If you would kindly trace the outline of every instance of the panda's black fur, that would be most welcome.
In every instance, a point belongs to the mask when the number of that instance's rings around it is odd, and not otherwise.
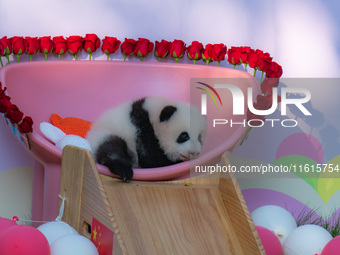
[[[133,167],[138,166],[145,168],[150,168],[166,166],[181,162],[190,156],[187,151],[184,158],[183,154],[173,156],[172,150],[178,146],[182,146],[182,143],[188,142],[189,136],[188,125],[176,133],[176,137],[170,137],[177,142],[171,142],[167,153],[162,147],[159,138],[155,133],[154,127],[158,127],[157,131],[161,137],[163,132],[159,133],[159,129],[164,129],[164,132],[171,131],[179,127],[184,124],[173,118],[181,112],[178,107],[188,107],[184,106],[169,103],[164,99],[148,97],[131,102],[122,108],[121,113],[118,113],[114,110],[106,115],[113,118],[122,114],[130,114],[126,122],[130,121],[130,123],[121,123],[132,131],[126,131],[123,126],[111,131],[106,130],[111,124],[104,121],[114,122],[108,117],[101,118],[104,120],[100,125],[100,122],[91,129],[87,137],[94,151],[95,158],[98,163],[104,165],[109,168],[112,173],[119,176],[125,180],[131,180],[133,176]],[[146,104],[147,99],[148,101],[164,108],[157,111],[158,116],[152,116],[155,118],[150,119],[150,110]],[[201,145],[202,143],[201,133],[205,132],[205,122],[200,118],[200,124],[202,121],[202,130],[196,135]],[[126,135],[120,134],[120,130],[124,130],[127,134]],[[187,119],[191,116],[183,116],[182,119]],[[104,134],[100,134],[101,130],[105,130]],[[168,144],[162,146],[167,148]],[[194,154],[190,154],[196,156],[199,152]],[[129,146],[127,141],[131,142]],[[171,127],[173,126],[175,123],[176,127]],[[174,123],[169,123],[173,120]],[[165,100],[164,104],[162,100]]]

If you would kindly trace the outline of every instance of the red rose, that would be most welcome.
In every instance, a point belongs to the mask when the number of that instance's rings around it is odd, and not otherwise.
[[[234,68],[236,64],[237,65],[241,64],[241,53],[238,47],[230,47],[232,48],[228,49],[228,62],[233,65],[234,65]]]
[[[135,47],[134,52],[136,56],[140,57],[141,61],[143,61],[143,58],[147,56],[152,50],[154,45],[155,44],[151,42],[147,39],[143,38],[139,38],[137,42]]]
[[[29,133],[33,132],[33,121],[31,117],[27,116],[26,116],[18,126],[20,132],[25,133]]]
[[[11,54],[12,52],[12,47],[11,43],[9,39],[7,39],[7,36],[4,36],[4,37],[0,39],[0,55],[3,56],[7,56]]]
[[[249,66],[255,69],[257,68],[258,61],[259,57],[259,55],[263,53],[264,52],[258,49],[256,50],[251,50],[251,51],[248,55],[248,62]]]
[[[121,48],[122,53],[125,55],[124,60],[125,61],[127,56],[129,56],[133,54],[135,49],[136,43],[137,42],[133,39],[129,39],[125,38],[125,41],[122,43]]]
[[[32,55],[36,54],[40,47],[40,45],[39,41],[37,37],[27,37],[25,38],[26,46],[26,54],[28,54],[30,58],[31,61],[32,59]]]
[[[92,53],[96,51],[100,46],[100,40],[96,34],[86,34],[86,36],[84,38],[84,50],[88,52],[88,53]]]
[[[45,55],[45,60],[47,60],[47,54],[51,52],[53,49],[53,41],[51,40],[51,36],[43,36],[45,37],[41,37],[39,38],[40,46],[40,52],[44,53]]]
[[[265,116],[258,115],[254,114],[248,109],[247,114],[247,120],[251,126],[261,126],[265,120]],[[259,106],[254,103],[254,108],[260,110],[266,110]]]
[[[170,50],[170,42],[166,41],[167,40],[163,40],[160,42],[156,41],[155,44],[155,55],[158,59],[160,62],[161,58],[165,58],[168,54]]]
[[[83,38],[80,36],[74,35],[76,36],[71,36],[66,39],[68,51],[75,56],[76,61],[77,59],[77,54],[82,51]]]
[[[238,47],[241,55],[241,62],[243,63],[247,63],[248,61],[248,56],[251,51],[251,48],[248,46],[240,46],[242,47]]]
[[[179,58],[181,58],[183,57],[186,50],[186,44],[181,40],[177,40],[177,39],[170,43],[170,55],[174,58],[176,59],[176,63],[178,63]]]
[[[0,93],[0,113],[6,113],[11,104],[10,100],[11,98],[3,93],[5,91],[4,89],[2,93]]]
[[[119,47],[119,46],[121,43],[122,42],[115,37],[111,37],[105,36],[104,40],[103,38],[102,48],[101,48],[104,53],[107,54],[107,58],[109,59],[109,54],[116,52]]]
[[[272,96],[266,95],[267,96],[261,95],[257,95],[257,98],[256,105],[260,106],[261,108],[265,110],[269,109],[272,105]]]
[[[272,62],[271,65],[266,74],[266,77],[271,78],[280,78],[282,76],[283,72],[282,67],[278,64],[276,62]]]
[[[45,37],[41,37],[39,38],[40,44],[40,52],[45,53],[43,54],[47,54],[51,52],[53,48],[53,41],[51,40],[51,36],[43,36]]]
[[[260,53],[258,58],[257,65],[257,69],[262,70],[260,71],[266,72],[268,71],[271,65],[272,61],[272,57],[270,57],[269,53],[262,53],[261,55]]]
[[[61,58],[60,55],[65,53],[67,50],[67,43],[66,39],[62,36],[57,36],[53,38],[53,52],[59,55],[59,59]]]
[[[0,81],[0,95],[4,93],[5,92],[7,88],[5,86],[3,90],[2,88],[2,84]]]
[[[203,49],[202,59],[207,65],[214,60],[212,58],[213,50],[213,45],[211,44],[207,44],[204,50]]]
[[[187,55],[190,60],[194,60],[193,61],[195,65],[196,61],[201,59],[202,58],[203,44],[197,41],[193,41],[192,44],[187,47]]]
[[[19,56],[26,52],[26,46],[25,39],[22,37],[15,36],[11,38],[10,37],[10,41],[12,45],[13,53],[17,55],[17,59],[19,63],[20,61],[20,60]]]
[[[23,114],[16,105],[12,104],[8,107],[6,114],[5,115],[6,119],[7,117],[11,122],[13,124],[20,122],[23,116]]]
[[[272,89],[273,87],[277,87],[279,84],[279,78],[270,78],[266,77],[261,84],[261,91],[266,95],[272,95]]]
[[[94,53],[100,46],[100,40],[96,34],[86,34],[85,38],[84,39],[84,50],[88,52],[90,56],[89,57],[90,61],[91,59],[93,51]]]
[[[260,109],[262,109],[266,110],[270,108],[272,108],[271,107],[273,103],[273,96],[268,94],[269,95],[259,95],[257,96],[257,100],[256,105],[260,107]],[[278,97],[277,100],[278,103],[281,102],[281,98],[280,96],[276,96]]]
[[[224,60],[225,58],[226,52],[227,54],[227,49],[226,45],[222,44],[214,44],[213,46],[212,57],[213,61],[218,61],[218,66],[220,66],[220,61]]]

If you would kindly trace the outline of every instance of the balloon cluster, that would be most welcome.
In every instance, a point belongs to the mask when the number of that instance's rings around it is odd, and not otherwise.
[[[28,255],[72,255],[76,254],[89,255],[98,255],[98,251],[94,244],[87,238],[78,234],[78,232],[66,223],[61,221],[55,221],[46,223],[36,228],[24,225],[18,225],[15,219],[11,220],[4,218],[0,218],[0,255],[19,255],[23,254]]]
[[[278,206],[267,205],[258,208],[253,211],[251,215],[267,255],[295,255],[299,254],[310,255],[334,255],[339,254],[340,248],[340,236],[333,238],[327,230],[317,225],[310,224],[297,227],[294,217],[286,210]]]

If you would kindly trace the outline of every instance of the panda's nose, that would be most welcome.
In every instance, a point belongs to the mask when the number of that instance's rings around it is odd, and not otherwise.
[[[197,152],[193,151],[194,152],[190,152],[190,156],[193,157],[197,157],[200,153],[201,152]]]

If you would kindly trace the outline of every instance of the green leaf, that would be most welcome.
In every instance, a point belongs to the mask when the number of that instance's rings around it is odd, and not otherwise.
[[[8,46],[7,47],[5,51],[5,55],[10,55],[11,53]]]

